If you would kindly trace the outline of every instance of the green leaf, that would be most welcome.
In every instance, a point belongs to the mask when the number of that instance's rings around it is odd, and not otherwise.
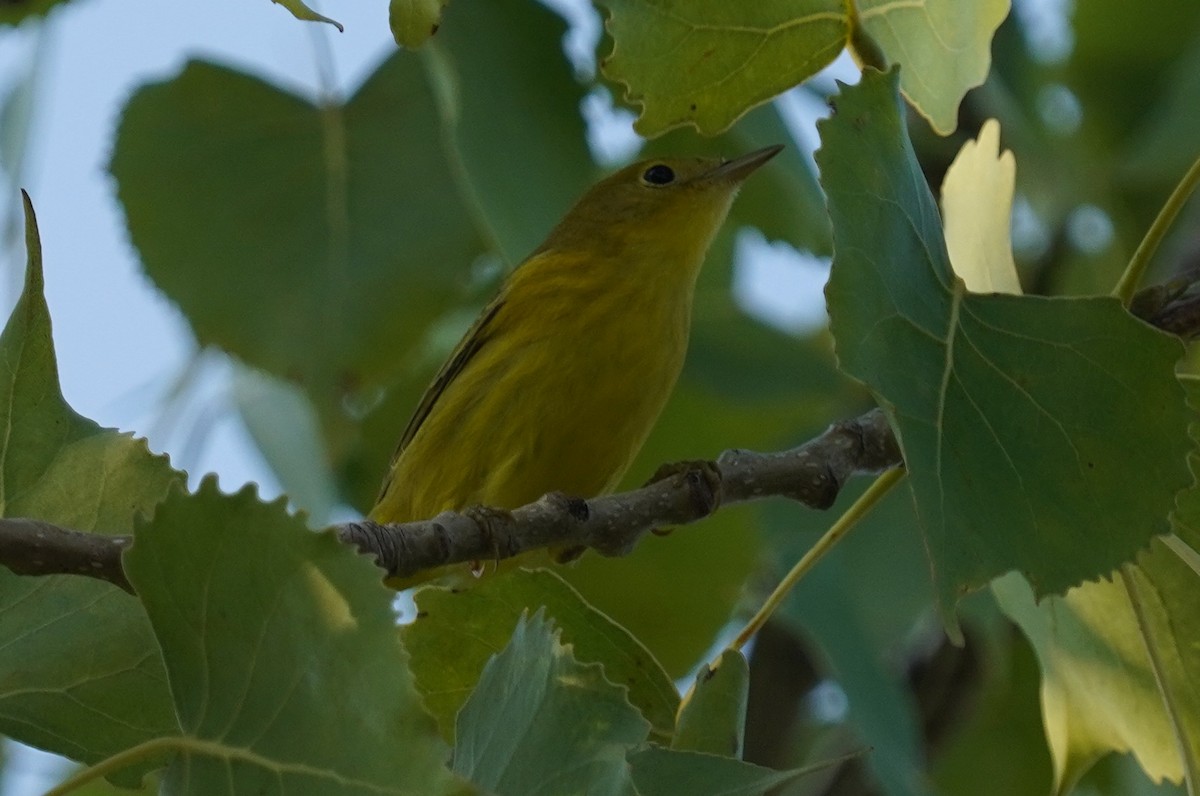
[[[889,0],[855,0],[860,24],[879,46],[888,60],[902,66],[900,84],[905,97],[939,134],[948,135],[956,130],[959,104],[968,90],[983,83],[990,68],[990,40],[1009,11],[1009,0],[978,0],[971,2],[956,0],[922,0],[900,3]]]
[[[261,504],[251,486],[232,496],[221,495],[213,478],[206,478],[195,496],[173,491],[151,520],[140,524],[124,562],[160,642],[182,731],[165,780],[166,789],[192,793],[257,792],[262,788],[293,792],[429,794],[456,790],[443,765],[445,751],[432,720],[422,710],[394,624],[390,596],[373,564],[326,533],[314,533],[285,511],[283,501]]]
[[[628,699],[651,724],[653,735],[666,740],[673,734],[679,695],[670,679],[643,645],[630,633],[587,604],[574,589],[550,570],[518,570],[494,577],[486,577],[469,589],[423,588],[414,596],[419,610],[415,622],[400,629],[410,655],[417,688],[448,739],[452,740],[455,717],[475,686],[488,659],[505,648],[522,614],[540,609],[559,626],[563,642],[570,645],[579,661],[602,664],[609,679],[628,688]]]
[[[507,647],[487,663],[478,685],[458,716],[453,770],[490,792],[523,796],[565,793],[632,794],[625,752],[645,740],[650,726],[626,698],[624,690],[607,680],[602,665],[578,663],[570,646],[563,645],[540,609],[531,619],[522,615]]]
[[[337,498],[336,488],[329,464],[329,457],[315,410],[308,398],[294,385],[254,369],[236,366],[233,373],[232,397],[245,426],[263,457],[279,479],[284,492],[293,505],[307,512],[315,524],[325,524]]]
[[[919,713],[903,670],[887,664],[902,656],[920,619],[928,613],[933,592],[923,571],[923,551],[911,497],[895,489],[799,583],[781,608],[781,616],[818,644],[829,675],[837,681],[848,702],[848,719],[858,742],[873,749],[866,761],[886,793],[894,795],[928,793],[923,777],[924,756]],[[829,512],[819,513],[789,504],[770,505],[763,513],[768,536],[765,548],[772,554],[773,572],[778,579],[805,553],[838,514],[855,501],[866,485],[849,483]]]
[[[0,567],[0,637],[6,640],[0,653],[0,731],[20,741],[92,764],[125,748],[164,733],[177,731],[161,657],[144,612],[136,599],[113,585],[79,576],[20,577]],[[183,484],[183,475],[170,468],[165,457],[151,455],[144,441],[101,427],[71,410],[61,395],[48,310],[43,294],[42,253],[32,206],[25,197],[27,262],[24,290],[0,338],[0,412],[6,432],[0,442],[0,506],[4,516],[37,518],[79,530],[116,534],[130,533],[137,514],[153,512],[172,484]],[[153,762],[123,773],[118,781],[133,787]]]
[[[389,24],[396,42],[399,46],[415,50],[438,31],[442,12],[449,0],[389,0]]]
[[[790,771],[776,771],[734,759],[700,752],[676,750],[651,746],[629,755],[633,779],[639,796],[673,796],[684,793],[694,796],[757,796],[843,761],[833,760]]]
[[[191,61],[176,78],[139,89],[124,109],[111,164],[134,243],[151,278],[184,312],[201,343],[215,345],[270,373],[302,384],[324,418],[344,415],[343,400],[389,383],[426,326],[458,301],[463,277],[482,246],[442,150],[433,97],[420,63],[400,52],[384,62],[347,103],[316,106],[257,79],[213,64]]]
[[[749,669],[745,658],[739,650],[725,649],[715,663],[701,665],[689,697],[680,710],[675,736],[671,740],[671,748],[677,750],[702,752],[741,759],[745,733],[746,711],[749,689]]]
[[[575,80],[560,45],[567,28],[562,19],[541,4],[520,0],[495,0],[485,3],[454,3],[446,11],[444,30],[424,53],[438,89],[439,106],[457,161],[457,172],[499,251],[511,265],[527,257],[596,177],[586,141],[586,129],[578,108],[584,97],[583,87]]]
[[[1132,751],[1149,777],[1179,781],[1184,774],[1194,783],[1200,773],[1200,644],[1200,617],[1195,610],[1198,576],[1159,540],[1146,553],[1110,580],[1086,583],[1061,597],[1048,597],[1035,605],[1029,586],[1015,573],[992,584],[1004,611],[1019,624],[1036,649],[1043,673],[1042,696],[1043,718],[1054,762],[1056,793],[1065,794],[1100,757],[1111,751]]]
[[[600,64],[607,77],[627,85],[626,99],[643,107],[634,129],[649,137],[682,125],[691,125],[707,136],[727,130],[743,113],[810,77],[834,59],[846,44],[849,24],[844,0],[768,0],[752,3],[730,3],[723,0],[599,0],[609,13],[606,26],[614,41],[612,54]]]
[[[901,121],[896,74],[868,71],[858,86],[844,88],[833,118],[821,124],[823,146],[817,155],[834,225],[836,255],[827,295],[842,370],[870,385],[888,414],[903,450],[933,572],[938,604],[952,632],[957,630],[952,609],[959,596],[1014,568],[1028,574],[1039,595],[1061,592],[1085,579],[1099,577],[1130,557],[1164,527],[1177,491],[1192,481],[1186,467],[1188,414],[1173,370],[1180,353],[1179,342],[1141,323],[1110,298],[1047,299],[1043,297],[969,294],[951,273],[938,216]]]
[[[0,4],[0,25],[15,26],[30,18],[43,17],[56,7],[63,4],[67,0],[12,0]]]
[[[306,21],[313,21],[324,22],[332,25],[337,28],[340,32],[344,32],[343,26],[335,20],[324,16],[316,12],[299,0],[271,0],[273,2],[281,5],[289,11],[295,18]]]

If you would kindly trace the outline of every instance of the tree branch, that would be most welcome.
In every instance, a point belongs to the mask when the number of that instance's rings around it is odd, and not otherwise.
[[[0,563],[18,575],[80,574],[108,581],[131,593],[133,588],[126,578],[121,563],[121,552],[133,542],[131,536],[112,536],[66,529],[43,521],[20,518],[0,518]]]
[[[366,521],[330,527],[341,541],[373,556],[390,577],[402,578],[450,564],[505,559],[536,548],[593,549],[606,556],[627,555],[646,532],[662,526],[688,524],[711,514],[720,506],[772,496],[786,497],[817,509],[829,508],[850,476],[880,472],[902,464],[899,447],[881,410],[875,409],[853,420],[838,423],[810,442],[788,451],[769,454],[729,449],[714,462],[695,462],[664,468],[665,475],[639,490],[585,500],[554,493],[510,512],[480,507],[460,512],[445,512],[427,521],[387,524]],[[79,574],[102,579],[133,593],[121,564],[121,555],[133,538],[75,531],[37,520],[0,518],[0,564],[21,575]],[[1200,335],[1200,271],[1190,271],[1168,282],[1145,289],[1135,297],[1130,312],[1148,322],[1186,340]]]
[[[714,462],[699,462],[676,468],[674,473],[634,491],[582,500],[554,493],[508,513],[485,510],[445,512],[429,520],[384,525],[369,521],[336,526],[338,537],[373,556],[390,577],[404,578],[422,571],[457,563],[505,559],[530,550],[549,547],[590,548],[606,556],[627,555],[646,532],[665,525],[683,525],[704,518],[721,506],[769,496],[783,496],[817,509],[829,508],[850,476],[878,472],[902,463],[898,446],[882,411],[875,409],[855,419],[833,425],[820,436],[792,450],[775,453],[728,450]]]
[[[530,550],[549,547],[591,548],[606,556],[625,556],[645,533],[661,526],[688,524],[711,514],[721,505],[780,495],[819,509],[829,508],[850,476],[881,471],[901,463],[900,451],[883,414],[878,408],[855,419],[833,425],[819,437],[791,450],[771,454],[729,449],[714,462],[696,462],[665,468],[669,474],[637,490],[585,500],[554,493],[510,512],[481,507],[460,512],[445,512],[430,520],[388,524],[366,521],[330,527],[339,539],[372,556],[390,577],[405,577],[444,565],[508,558]],[[121,566],[121,552],[132,543],[132,537],[80,532],[35,520],[2,518],[0,522],[0,563],[22,575],[80,574],[102,579],[133,592]]]

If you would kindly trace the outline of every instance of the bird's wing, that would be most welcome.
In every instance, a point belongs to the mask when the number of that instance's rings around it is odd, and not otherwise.
[[[491,337],[491,324],[504,302],[505,294],[502,290],[484,309],[458,344],[423,395],[408,423],[392,456],[388,474],[383,483],[377,501],[381,500],[390,486],[395,463],[431,413],[437,401],[453,381],[463,370],[471,359]]]

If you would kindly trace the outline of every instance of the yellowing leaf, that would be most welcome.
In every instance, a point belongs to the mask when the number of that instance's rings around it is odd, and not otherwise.
[[[271,0],[274,2],[283,6],[295,17],[300,20],[325,22],[334,26],[340,31],[344,31],[343,26],[337,21],[322,15],[314,11],[306,5],[300,0]]]
[[[1056,793],[1066,794],[1099,758],[1111,751],[1131,752],[1149,777],[1179,782],[1186,769],[1194,780],[1200,760],[1200,651],[1194,641],[1200,620],[1195,609],[1196,574],[1166,545],[1156,540],[1150,551],[1109,580],[1088,583],[1035,604],[1028,586],[1018,575],[1010,575],[992,584],[1003,610],[1020,625],[1033,644],[1043,671],[1042,704],[1044,723],[1054,763]]]
[[[745,112],[811,76],[833,60],[844,47],[848,32],[848,16],[843,0],[758,0],[744,3],[725,0],[599,0],[610,11],[606,26],[614,41],[613,53],[601,63],[606,75],[627,85],[627,99],[644,107],[635,127],[642,135],[652,136],[689,123],[708,136],[724,131]]]
[[[1011,151],[999,152],[1000,126],[994,119],[983,124],[978,140],[966,141],[947,172],[942,185],[942,201],[944,232],[951,265],[954,271],[965,283],[968,290],[974,293],[1003,293],[1018,294],[1022,292],[1012,254],[1010,234],[1011,212],[1015,178],[1015,162]]]
[[[389,23],[396,43],[402,47],[413,49],[419,47],[437,31],[443,8],[447,5],[448,0],[391,0],[389,8]]]
[[[861,26],[877,43],[889,61],[901,64],[901,89],[907,99],[930,123],[939,134],[947,135],[957,128],[957,107],[967,91],[983,82],[990,68],[990,39],[1009,11],[1009,0],[856,0]]]

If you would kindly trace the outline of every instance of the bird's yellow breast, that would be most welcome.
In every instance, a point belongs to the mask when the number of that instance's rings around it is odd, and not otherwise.
[[[405,521],[431,517],[443,510],[479,504],[514,509],[552,490],[587,498],[611,489],[637,453],[670,395],[685,358],[693,276],[673,274],[652,285],[634,279],[628,262],[603,272],[604,263],[547,251],[526,263],[511,277],[487,326],[479,331],[483,342],[438,398],[433,409],[395,462],[390,482],[371,517],[381,521]],[[683,264],[688,271],[698,270],[699,262]]]

